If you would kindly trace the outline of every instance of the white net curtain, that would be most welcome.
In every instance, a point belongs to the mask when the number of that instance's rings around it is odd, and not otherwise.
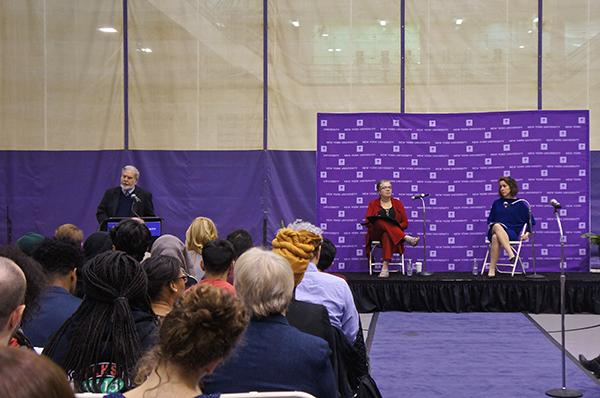
[[[315,150],[316,112],[399,112],[401,108],[401,51],[400,0],[357,1],[353,0],[268,0],[267,54],[263,53],[263,0],[128,0],[128,140],[130,149],[165,150],[259,150],[263,148],[263,62],[268,62],[268,150]],[[123,1],[119,0],[8,0],[0,2],[0,150],[86,150],[123,149],[124,143]],[[538,0],[406,0],[405,17],[405,112],[464,112],[537,109]],[[600,105],[599,62],[600,2],[589,0],[543,0],[543,109],[591,109],[592,119]],[[600,149],[600,136],[592,122],[591,149]],[[99,31],[104,26],[114,27],[114,32]]]

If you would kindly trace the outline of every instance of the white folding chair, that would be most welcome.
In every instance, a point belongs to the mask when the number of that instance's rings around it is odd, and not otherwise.
[[[520,274],[525,274],[526,272],[523,263],[521,259],[521,251],[524,241],[521,237],[526,233],[527,225],[525,223],[519,235],[519,240],[513,241],[509,241],[515,259],[513,263],[505,262],[497,262],[497,272],[502,273],[510,273],[513,277],[515,273]],[[488,247],[481,271],[482,276],[488,266],[489,269],[489,263],[491,243],[487,237],[485,241]],[[520,264],[521,268],[521,272],[516,272],[517,264]]]
[[[232,393],[220,394],[221,398],[315,398],[314,396],[308,393],[298,391],[286,392],[260,392],[252,391],[254,392],[240,393]]]
[[[370,252],[368,260],[369,264],[369,274],[372,275],[374,266],[382,266],[382,262],[380,260],[379,262],[373,261],[373,255],[374,249],[381,246],[381,242],[375,240],[370,242]],[[400,257],[400,261],[393,262],[393,258],[388,264],[390,266],[400,266],[402,274],[405,275],[404,259],[404,255],[402,254],[398,256]],[[390,268],[388,272],[398,272],[398,269],[394,270]],[[393,253],[393,256],[398,254],[397,253]]]

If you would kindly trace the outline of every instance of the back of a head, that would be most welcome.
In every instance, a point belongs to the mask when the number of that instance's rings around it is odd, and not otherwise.
[[[27,255],[31,256],[33,252],[37,247],[45,238],[44,236],[34,232],[28,232],[19,238],[16,242],[17,247],[21,250]]]
[[[202,258],[205,269],[208,273],[215,274],[223,274],[229,269],[234,259],[235,254],[235,250],[232,243],[227,240],[218,239],[218,240],[209,241],[204,246],[202,252]]]
[[[43,241],[33,253],[33,258],[40,263],[48,276],[53,277],[59,277],[67,275],[75,268],[79,268],[83,265],[84,259],[82,251],[73,245],[64,241],[54,238],[50,238]]]
[[[45,356],[41,356],[29,350],[19,349],[11,347],[0,348],[0,384],[0,396],[4,398],[74,398],[74,394],[67,380],[66,375],[62,369]]]
[[[62,240],[71,242],[77,246],[81,246],[84,237],[83,232],[80,228],[73,224],[61,224],[55,231],[54,237]]]
[[[199,253],[201,253],[203,246],[210,241],[218,238],[218,232],[215,224],[210,218],[204,217],[197,217],[190,225],[186,232],[186,240],[185,244],[187,249]]]
[[[175,364],[184,369],[197,371],[210,364],[226,357],[234,347],[247,325],[248,319],[246,309],[240,300],[222,290],[209,285],[199,285],[187,290],[184,294],[175,304],[171,312],[165,317],[159,333],[158,354],[159,358]]]
[[[142,266],[148,278],[148,285],[147,292],[150,300],[154,301],[158,299],[162,289],[172,281],[178,278],[180,274],[181,264],[176,258],[164,255],[154,255],[142,262]]]
[[[141,354],[141,343],[137,333],[132,311],[132,307],[150,311],[150,304],[147,295],[147,277],[140,264],[132,257],[121,251],[112,251],[99,254],[89,261],[82,269],[82,277],[86,293],[84,300],[72,317],[67,320],[53,336],[43,352],[54,359],[63,336],[70,330],[72,334],[69,346],[59,365],[72,374],[76,389],[80,389],[85,381],[87,390],[98,391],[103,379],[111,369],[104,369],[97,361],[105,352],[107,344],[111,347],[111,359],[117,366],[118,379],[128,382],[133,378],[129,376]],[[95,382],[86,382],[88,378]]]
[[[21,270],[25,276],[27,285],[26,289],[24,302],[26,307],[22,318],[27,321],[38,308],[38,302],[41,294],[45,289],[47,285],[47,278],[41,266],[38,262],[15,246],[8,245],[0,247],[0,256],[5,257],[13,261]]]
[[[156,239],[152,245],[151,251],[151,256],[158,256],[160,255],[173,257],[177,259],[186,270],[188,269],[187,260],[185,253],[185,247],[183,243],[180,239],[173,235],[165,234]]]
[[[234,247],[235,251],[235,260],[242,254],[253,246],[253,241],[251,236],[249,232],[243,229],[239,229],[232,232],[228,235],[226,239],[232,243]]]
[[[102,231],[91,233],[88,237],[83,244],[83,248],[86,261],[101,253],[112,250],[113,243],[108,232]]]
[[[110,231],[110,235],[116,250],[124,251],[126,253],[132,256],[139,261],[143,259],[146,251],[148,250],[151,240],[151,234],[147,226],[143,223],[137,220],[132,219],[128,219],[122,221]]]
[[[329,268],[332,264],[335,258],[336,252],[336,248],[334,244],[328,239],[324,237],[321,247],[320,255],[319,260],[317,267],[319,270],[324,271]]]
[[[17,264],[8,258],[0,257],[0,292],[3,292],[0,296],[0,331],[4,329],[12,312],[20,305],[24,304],[26,289],[26,279],[24,274]]]
[[[234,281],[237,294],[245,304],[252,316],[264,317],[285,312],[293,294],[294,282],[292,270],[285,258],[273,252],[259,248],[252,248],[240,256],[234,269]]]

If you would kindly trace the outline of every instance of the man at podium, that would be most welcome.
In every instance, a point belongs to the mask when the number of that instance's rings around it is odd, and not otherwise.
[[[131,165],[126,165],[121,169],[120,186],[108,189],[105,193],[97,209],[96,216],[100,225],[110,217],[155,217],[152,199],[152,194],[144,190],[136,185],[139,178],[139,172],[137,168]]]

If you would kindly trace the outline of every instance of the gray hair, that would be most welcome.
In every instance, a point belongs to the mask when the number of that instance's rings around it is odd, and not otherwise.
[[[0,290],[2,294],[0,301],[0,330],[5,327],[7,321],[12,312],[20,305],[24,303],[26,288],[26,279],[24,274],[18,265],[8,258],[0,257]]]
[[[307,221],[305,221],[301,219],[296,219],[295,221],[289,224],[288,224],[287,228],[289,228],[295,231],[306,231],[311,232],[317,235],[322,236],[323,234],[322,230],[318,227]]]
[[[382,180],[378,180],[376,184],[376,191],[379,192],[380,190],[381,185],[386,182],[392,183],[391,180],[387,179],[380,179]]]
[[[234,282],[237,294],[244,303],[251,315],[259,317],[264,317],[275,314],[284,314],[293,296],[294,280],[290,265],[285,258],[271,251],[260,248],[251,248],[240,256],[236,262],[234,269]]]
[[[133,172],[135,177],[136,181],[140,179],[139,178],[140,174],[138,169],[135,166],[131,165],[127,165],[122,168],[122,172],[125,171],[129,171]]]

